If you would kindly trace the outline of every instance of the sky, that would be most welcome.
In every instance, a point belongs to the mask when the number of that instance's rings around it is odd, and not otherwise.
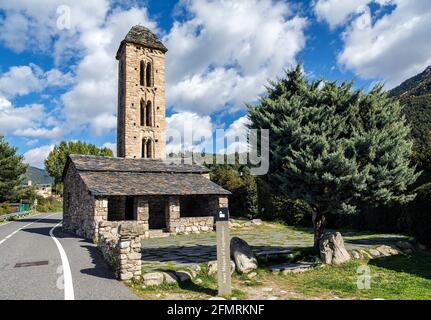
[[[145,25],[154,31],[169,50],[166,56],[166,117],[168,129],[190,130],[198,137],[211,135],[215,129],[225,129],[227,136],[243,136],[248,122],[245,104],[255,104],[260,96],[264,95],[268,80],[283,76],[284,70],[301,63],[309,79],[353,80],[356,88],[368,90],[377,83],[383,83],[388,90],[431,65],[431,0],[177,0],[118,1],[98,0],[75,1],[71,0],[0,0],[0,134],[23,155],[26,163],[40,168],[51,149],[62,140],[79,140],[115,149],[116,138],[117,88],[117,62],[114,56],[121,41],[132,26],[138,24]],[[242,146],[226,145],[227,150],[241,150]],[[170,144],[167,151],[175,151],[179,146]]]

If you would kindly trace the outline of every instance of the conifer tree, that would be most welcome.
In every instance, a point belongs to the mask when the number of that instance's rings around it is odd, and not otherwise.
[[[295,69],[286,72],[286,77],[270,83],[266,96],[262,98],[257,106],[248,106],[252,129],[269,128],[270,136],[269,142],[270,158],[269,173],[261,178],[273,194],[307,201],[313,209],[314,244],[317,249],[325,228],[325,216],[329,213],[356,213],[360,205],[376,206],[382,204],[406,203],[415,196],[407,193],[408,186],[414,182],[418,175],[410,162],[412,151],[412,142],[409,137],[410,129],[402,115],[399,103],[391,100],[378,84],[368,94],[361,90],[353,90],[350,82],[340,83],[320,80],[309,82],[303,75],[302,68],[299,64]]]
[[[23,157],[16,154],[17,149],[10,146],[5,140],[3,136],[0,136],[0,203],[6,201],[18,201],[17,196],[20,191],[19,188],[22,181],[22,175],[26,172],[27,165],[23,164]]]

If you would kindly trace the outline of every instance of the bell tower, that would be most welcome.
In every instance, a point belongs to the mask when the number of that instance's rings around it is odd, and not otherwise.
[[[165,158],[165,132],[166,128],[165,113],[165,81],[164,77],[165,57],[167,49],[154,33],[144,26],[133,26],[119,46],[116,57],[119,62],[117,140],[117,156],[128,158],[150,158],[161,159]]]

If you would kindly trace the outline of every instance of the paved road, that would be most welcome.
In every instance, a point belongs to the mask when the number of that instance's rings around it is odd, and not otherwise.
[[[95,245],[83,239],[61,231],[62,213],[53,213],[34,216],[3,224],[0,224],[0,299],[14,300],[19,299],[137,299],[130,290],[114,278],[112,273],[105,264]]]

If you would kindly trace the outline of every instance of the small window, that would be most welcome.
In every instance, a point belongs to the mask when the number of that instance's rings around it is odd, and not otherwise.
[[[144,61],[141,61],[140,64],[140,84],[141,86],[145,86],[145,65]]]
[[[153,86],[152,83],[152,68],[151,63],[147,63],[146,72],[146,85],[147,87],[151,87]]]
[[[151,140],[147,140],[146,147],[147,156],[145,157],[150,158],[154,157],[153,156],[152,149],[152,142]]]
[[[143,100],[141,100],[140,107],[140,125],[143,126],[145,125],[146,107],[146,106]]]
[[[146,107],[145,118],[146,116],[146,126],[151,127],[152,125],[152,106],[151,101],[148,101]]]

